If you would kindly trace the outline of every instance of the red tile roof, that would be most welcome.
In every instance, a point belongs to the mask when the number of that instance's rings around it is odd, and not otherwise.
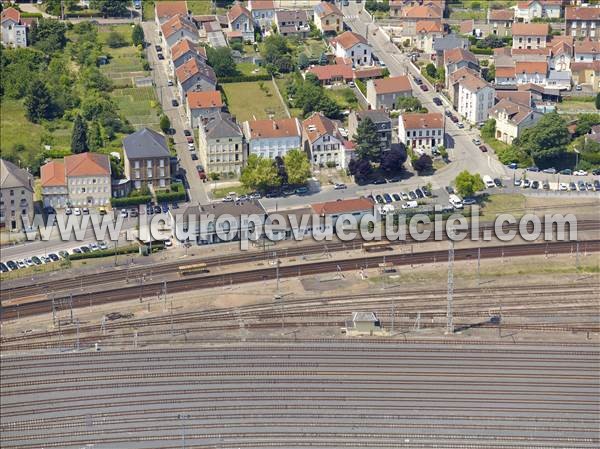
[[[444,51],[444,62],[446,65],[449,64],[456,63],[460,61],[468,61],[473,63],[479,65],[478,61],[475,55],[469,51],[461,48],[457,48],[453,49]]]
[[[216,77],[213,69],[209,66],[205,64],[200,63],[197,59],[193,58],[186,62],[176,69],[176,76],[180,83],[183,83],[192,77],[198,74],[202,74],[206,78],[210,80],[216,84]]]
[[[496,73],[495,71],[496,78],[514,78],[515,76],[515,67],[496,67]]]
[[[531,92],[523,91],[508,91],[497,90],[495,94],[497,100],[507,99],[514,103],[520,104],[531,108],[532,102],[532,97]]]
[[[273,0],[250,0],[249,2],[249,6],[248,6],[250,10],[274,10],[275,8]]]
[[[600,8],[590,7],[567,7],[565,10],[565,16],[566,20],[587,20],[585,21],[594,20],[600,20]]]
[[[538,73],[546,75],[548,70],[548,64],[549,63],[545,62],[518,61],[517,61],[515,65],[515,74],[525,73],[530,74]]]
[[[367,40],[363,36],[356,33],[350,31],[346,31],[334,39],[336,43],[340,44],[343,48],[347,50],[356,45],[360,43],[367,44]]]
[[[470,34],[473,32],[474,26],[474,20],[472,19],[467,19],[469,20],[465,20],[461,21],[459,30],[461,34]]]
[[[190,109],[200,109],[217,107],[220,108],[224,106],[222,99],[220,91],[210,91],[192,92],[188,93],[187,100]]]
[[[494,21],[510,21],[514,20],[514,11],[511,9],[493,9],[489,10],[489,20]]]
[[[156,2],[155,7],[156,14],[160,19],[164,19],[172,17],[179,14],[184,15],[188,14],[187,2],[183,1],[159,1],[161,2]]]
[[[180,15],[176,15],[167,20],[161,27],[162,33],[165,38],[168,38],[172,35],[179,31],[186,30],[193,34],[197,33],[197,29],[193,23],[188,19],[184,16]]]
[[[328,118],[319,112],[315,112],[308,118],[302,122],[303,132],[311,143],[324,135],[333,136],[339,139],[341,139],[338,132],[338,128],[333,120]]]
[[[335,4],[328,2],[323,1],[314,8],[320,18],[323,18],[329,15],[333,14],[342,16],[343,14]]]
[[[369,67],[367,68],[360,68],[354,69],[354,79],[364,79],[381,77],[383,73],[383,67]]]
[[[373,81],[376,94],[383,94],[401,92],[412,92],[412,88],[408,76],[402,75],[398,76],[374,80]]]
[[[78,176],[106,176],[111,174],[109,157],[105,154],[87,152],[84,153],[68,156],[64,158],[65,171],[67,177]]]
[[[171,59],[174,61],[183,55],[188,52],[194,52],[199,55],[205,60],[207,60],[206,50],[204,47],[196,45],[189,40],[185,38],[180,40],[172,46],[171,51]]]
[[[574,43],[575,53],[587,53],[591,54],[596,53],[600,53],[600,43],[595,41],[591,41],[589,38],[582,41],[578,41]]]
[[[52,160],[46,164],[41,167],[41,185],[44,187],[49,187],[66,186],[65,165],[62,160]]]
[[[438,129],[443,128],[444,119],[442,113],[427,113],[423,114],[419,113],[406,113],[401,115],[401,118],[403,122],[404,129]]]
[[[313,73],[317,76],[320,81],[324,81],[333,79],[337,79],[341,78],[347,80],[352,80],[354,76],[352,66],[348,64],[330,64],[332,65],[318,66],[310,67],[307,71],[307,73]]]
[[[512,32],[513,36],[547,36],[549,33],[549,25],[542,23],[514,23],[512,26]]]
[[[369,211],[373,209],[373,202],[367,198],[361,197],[362,198],[341,200],[312,204],[311,207],[316,214],[323,215],[328,215],[358,212]]]
[[[227,14],[227,17],[230,23],[234,21],[242,15],[244,15],[248,17],[248,18],[252,20],[252,16],[250,12],[243,6],[237,3],[232,6],[232,7]]]
[[[20,22],[20,13],[17,9],[10,7],[2,11],[1,16],[1,22],[3,22],[6,20],[10,19],[18,23]]]
[[[416,22],[416,33],[431,33],[438,32],[438,33],[443,31],[443,27],[441,21],[442,20],[420,20]]]
[[[420,19],[442,19],[442,11],[438,6],[433,4],[427,5],[418,5],[407,9],[403,11],[403,15],[405,18]]]
[[[466,73],[464,77],[459,81],[460,85],[472,92],[476,92],[485,87],[490,87],[490,84],[478,75],[474,75],[470,73]]]
[[[273,138],[298,137],[301,135],[299,121],[295,118],[285,118],[287,119],[272,120],[268,119],[248,121],[247,123],[251,138]]]

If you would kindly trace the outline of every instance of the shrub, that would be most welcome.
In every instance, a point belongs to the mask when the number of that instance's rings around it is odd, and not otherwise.
[[[85,259],[107,257],[116,255],[124,254],[128,254],[137,253],[139,250],[139,245],[135,244],[133,244],[126,246],[118,247],[115,252],[115,248],[109,248],[109,249],[92,252],[76,254],[69,254],[69,260],[80,260]]]
[[[263,74],[261,75],[240,75],[225,77],[219,77],[218,80],[220,84],[230,83],[247,82],[262,81],[266,81],[271,80],[271,76],[267,74]]]
[[[124,207],[129,206],[149,203],[152,199],[152,195],[139,195],[135,196],[120,198],[111,198],[111,205],[114,207]]]

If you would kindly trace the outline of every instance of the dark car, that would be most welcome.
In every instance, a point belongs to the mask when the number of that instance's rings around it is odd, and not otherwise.
[[[427,186],[424,186],[420,188],[426,197],[431,197],[432,195],[431,191],[430,190]]]
[[[459,120],[456,116],[452,115],[451,114],[450,118],[453,123],[458,123],[459,121]]]
[[[432,100],[434,104],[439,105],[437,106],[441,106],[442,104],[442,102],[440,98],[438,97],[434,97]]]
[[[0,272],[3,273],[8,272],[9,270],[9,268],[4,263],[0,262]]]
[[[193,161],[197,161],[198,159],[198,157],[196,153],[194,152],[195,153],[191,153],[191,158]]]
[[[167,203],[163,203],[162,206],[162,211],[163,213],[167,213],[169,210],[168,204]]]
[[[48,257],[53,261],[57,261],[59,260],[59,256],[57,254],[51,253],[47,255],[49,256]]]
[[[85,245],[83,246],[80,247],[80,248],[83,253],[87,253],[91,252],[91,248],[89,246]]]
[[[531,188],[534,189],[538,189],[539,187],[539,181],[535,180],[533,182],[532,180]]]
[[[417,197],[420,199],[424,198],[425,196],[423,192],[420,188],[416,188],[414,191]]]
[[[386,180],[382,178],[379,178],[372,181],[372,185],[373,184],[377,185],[386,184]]]
[[[527,171],[534,172],[538,172],[541,170],[536,166],[532,166],[527,168]]]
[[[399,176],[394,176],[396,177],[389,178],[388,181],[390,183],[395,182],[399,182],[401,181],[401,177]]]
[[[600,175],[600,169],[594,169],[592,172],[593,175]]]
[[[306,187],[300,187],[296,189],[295,192],[298,195],[303,195],[308,193],[308,188]]]
[[[204,173],[205,171],[205,170],[202,164],[198,164],[196,167],[196,170],[200,173]]]
[[[556,174],[557,170],[555,168],[551,167],[543,170],[543,173],[552,174]]]
[[[192,135],[190,131],[186,129],[184,129],[183,132],[186,137],[189,136],[191,136]]]
[[[380,195],[376,195],[375,198],[377,203],[382,204],[385,202],[382,196]]]
[[[395,193],[391,195],[394,201],[401,201],[401,196],[399,194]]]
[[[550,188],[549,182],[547,181],[543,181],[542,186],[543,189],[545,190],[549,190]]]
[[[596,191],[600,191],[600,181],[598,180],[594,180],[593,184],[594,186],[594,190]]]
[[[574,191],[578,190],[577,189],[577,187],[575,183],[574,182],[570,182],[569,185],[569,190]]]
[[[33,256],[31,259],[35,265],[42,265],[42,262],[40,258],[36,256]]]
[[[444,112],[444,114],[448,117],[450,117],[452,114],[451,110],[447,109]]]
[[[481,152],[487,152],[488,150],[486,146],[484,145],[480,145],[479,148]]]
[[[155,45],[155,48],[157,52],[162,52],[162,47],[159,45]]]
[[[17,270],[18,268],[18,266],[14,261],[10,260],[6,262],[7,267],[11,270]]]
[[[421,90],[426,92],[427,91],[429,90],[427,85],[425,84],[420,84],[420,86]]]
[[[163,54],[162,53],[158,53],[157,56],[159,60],[163,60],[165,59]]]
[[[446,190],[448,194],[454,194],[454,190],[453,187],[449,186],[446,186],[445,189]]]
[[[477,201],[475,198],[471,197],[465,197],[462,202],[464,206],[465,205],[472,205],[477,203]]]
[[[149,205],[147,205],[146,208],[146,214],[149,215],[153,215],[154,213],[154,211],[153,206]]]
[[[514,162],[513,162],[509,164],[508,163],[508,168],[512,169],[516,169],[518,168],[518,164]]]
[[[566,175],[570,175],[572,174],[572,170],[570,169],[564,169],[560,171],[559,174]]]
[[[172,101],[171,102],[173,107],[175,107],[179,106],[179,104],[177,100],[176,99],[172,99]]]
[[[161,207],[157,205],[153,207],[154,213],[156,214],[160,214],[161,212]]]
[[[503,185],[501,179],[497,178],[494,178],[494,184],[498,187],[503,187]]]
[[[418,85],[420,85],[424,82],[421,79],[415,76],[413,76],[413,78],[415,82]]]
[[[83,251],[79,248],[74,248],[72,251],[73,254],[81,254]]]
[[[412,191],[408,192],[408,193],[410,200],[416,200],[417,198],[417,196],[415,192],[413,191]]]
[[[383,193],[383,197],[386,203],[391,203],[393,201],[391,196],[389,194],[385,193],[384,195]]]

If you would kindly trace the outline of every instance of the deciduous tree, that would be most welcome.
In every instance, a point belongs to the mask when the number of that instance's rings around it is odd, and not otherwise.
[[[481,177],[479,174],[472,174],[465,170],[459,173],[455,179],[454,183],[457,192],[463,197],[468,196],[472,196],[475,192],[480,191],[485,189],[485,186]]]
[[[284,161],[288,179],[288,183],[292,185],[297,185],[304,184],[309,177],[311,176],[310,163],[306,154],[302,151],[298,149],[294,149],[289,151],[284,157]]]
[[[422,155],[412,162],[413,167],[416,171],[420,173],[424,173],[431,172],[433,168],[433,162],[430,156],[426,154],[422,154]]]
[[[257,156],[253,154],[249,156],[246,167],[242,171],[240,179],[241,182],[247,189],[264,191],[280,185],[281,183],[274,160]]]

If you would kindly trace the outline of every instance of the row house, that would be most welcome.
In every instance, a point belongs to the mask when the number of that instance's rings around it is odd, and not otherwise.
[[[270,30],[271,26],[275,19],[276,12],[273,0],[249,0],[248,5],[248,10],[251,12],[254,23],[258,25],[262,30]]]
[[[28,46],[27,35],[28,26],[31,24],[31,20],[21,19],[21,14],[16,8],[9,7],[2,11],[0,20],[2,45],[6,47],[22,48]]]
[[[0,228],[5,228],[9,230],[17,230],[23,228],[23,220],[28,220],[28,224],[32,222],[34,213],[34,180],[32,175],[9,161],[0,158]]]
[[[307,13],[303,10],[278,10],[275,15],[275,22],[279,34],[285,37],[293,36],[298,37],[303,39],[307,37],[310,32],[310,27]]]
[[[600,92],[600,61],[599,59],[589,62],[572,62],[571,67],[572,79],[575,84],[590,84],[594,93]]]
[[[178,15],[187,17],[189,13],[186,1],[159,1],[154,4],[155,19],[158,29],[161,29],[162,24],[163,24],[173,17]]]
[[[435,40],[433,44],[433,53],[435,54],[435,58],[436,68],[444,67],[444,53],[447,51],[457,49],[468,50],[470,44],[467,38],[460,36],[456,34],[449,34]]]
[[[302,147],[308,156],[313,165],[319,167],[333,165],[338,168],[346,167],[344,140],[339,131],[338,123],[328,118],[319,112],[314,112],[310,117],[303,121],[302,126],[303,130],[302,141]]]
[[[397,109],[396,101],[400,98],[412,96],[412,89],[409,78],[404,75],[391,77],[381,79],[371,80],[367,81],[367,99],[370,108],[375,109],[385,108],[390,110]]]
[[[340,10],[334,3],[322,1],[313,7],[313,21],[317,29],[324,34],[337,34],[343,31],[343,14]]]
[[[223,109],[224,105],[220,91],[215,90],[213,91],[196,91],[188,93],[186,101],[186,111],[190,127],[195,128],[201,123],[202,118],[214,115]]]
[[[517,85],[530,83],[544,86],[547,80],[548,70],[548,64],[545,62],[535,62],[517,61],[515,64],[515,77]]]
[[[444,120],[444,116],[440,113],[405,113],[400,116],[399,121],[398,135],[401,142],[408,147],[430,150],[443,145],[445,141],[444,136],[445,131]]]
[[[549,25],[544,23],[514,23],[512,27],[513,42],[512,49],[537,49],[546,47],[549,33]]]
[[[574,62],[591,62],[595,61],[600,60],[600,43],[588,38],[582,41],[576,41],[574,44]]]
[[[458,82],[458,113],[472,124],[478,124],[486,121],[488,117],[488,112],[494,104],[494,88],[487,82],[478,76],[468,74]]]
[[[474,54],[467,50],[460,48],[444,51],[444,66],[446,77],[446,88],[449,88],[449,75],[450,75],[457,70],[465,67],[478,72],[480,68],[478,59]]]
[[[212,91],[216,90],[217,80],[214,70],[208,65],[200,62],[196,59],[192,58],[176,69],[177,84],[179,97],[183,103],[188,93],[195,91]]]
[[[536,19],[559,19],[562,15],[562,0],[532,0],[528,1],[518,1],[514,11],[514,17],[516,21],[528,23]]]
[[[495,120],[496,124],[495,138],[509,145],[517,138],[521,135],[523,130],[536,124],[543,115],[525,104],[517,103],[506,98],[499,101],[490,111],[489,116]]]
[[[352,61],[352,66],[368,66],[372,64],[372,49],[365,38],[363,36],[351,31],[346,31],[330,41],[336,57],[344,58]]]
[[[405,10],[412,8],[416,6],[424,6],[432,5],[438,8],[443,16],[446,9],[446,0],[389,0],[389,6],[390,8],[389,13],[391,18],[399,18],[403,16]]]
[[[130,181],[132,187],[136,189],[140,189],[144,187],[151,189],[162,189],[167,188],[170,184],[171,177],[170,166],[170,153],[166,137],[163,135],[149,128],[143,128],[138,131],[124,138],[123,143],[124,170],[126,178]]]
[[[41,179],[42,195],[44,206],[50,206],[56,208],[61,208],[69,206],[76,207],[106,206],[110,204],[111,192],[111,169],[109,156],[105,154],[87,152],[68,156],[61,160],[52,160],[41,167]]]
[[[442,21],[438,20],[425,20],[423,21],[417,21],[415,28],[416,34],[413,40],[413,45],[418,49],[426,53],[430,54],[434,53],[434,45],[436,41],[444,36]]]
[[[179,15],[175,15],[163,24],[161,28],[162,32],[162,40],[166,47],[167,55],[170,59],[171,55],[171,48],[181,40],[188,40],[195,44],[199,43],[199,37],[198,30],[194,23],[189,18]]]
[[[238,33],[244,42],[254,42],[254,20],[251,12],[239,3],[235,3],[227,13],[228,27],[230,33]]]
[[[229,114],[219,111],[211,115],[202,117],[199,124],[198,144],[199,148],[200,158],[208,173],[229,174],[234,174],[239,177],[246,160],[246,147],[244,139],[244,135],[241,128]]]
[[[458,111],[459,87],[460,87],[459,83],[466,77],[479,77],[480,75],[479,71],[477,71],[465,66],[455,71],[448,76],[448,87],[447,92],[453,108]]]
[[[343,61],[343,57],[338,63],[321,66],[319,65],[313,66],[307,69],[306,73],[310,73],[314,74],[322,85],[330,85],[336,83],[346,83],[354,79],[354,72],[351,64]]]
[[[400,18],[402,23],[403,32],[401,33],[405,36],[416,36],[417,30],[417,23],[425,21],[441,21],[442,17],[442,11],[438,5],[432,2],[428,2],[420,5],[417,5],[403,9],[402,14]]]
[[[501,37],[512,36],[512,26],[514,22],[514,11],[511,9],[488,9],[487,18],[487,22],[490,28],[490,34]]]
[[[297,118],[287,118],[278,120],[268,119],[247,121],[243,123],[243,131],[245,138],[248,143],[248,155],[254,154],[258,156],[273,159],[278,156],[283,157],[289,150],[301,148],[301,124]]]
[[[385,151],[390,150],[392,138],[392,122],[389,114],[385,111],[381,109],[372,110],[352,111],[348,117],[348,135],[351,140],[357,133],[358,127],[362,121],[368,119],[372,121],[377,130],[377,134],[380,145],[380,150]]]
[[[594,7],[567,7],[565,11],[565,34],[578,38],[589,38],[595,41],[600,41],[600,34],[597,29],[600,28],[600,8]]]
[[[211,47],[215,48],[226,47],[228,46],[222,26],[216,21],[212,21],[203,23],[203,32],[205,36],[205,40]],[[240,34],[241,37],[241,31]]]
[[[175,76],[176,70],[191,59],[196,59],[203,64],[207,64],[207,56],[205,48],[186,38],[184,38],[175,43],[170,49],[171,56],[169,62],[172,71]]]

